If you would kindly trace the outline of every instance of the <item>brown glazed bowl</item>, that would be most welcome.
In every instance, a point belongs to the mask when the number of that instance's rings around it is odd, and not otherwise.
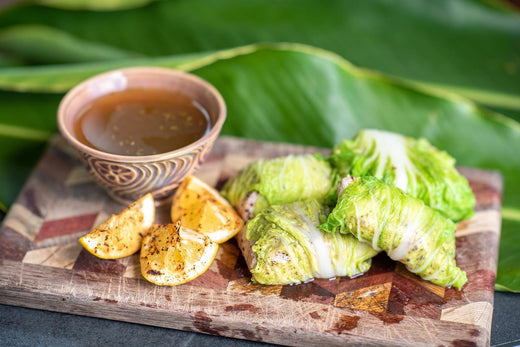
[[[176,187],[202,163],[206,154],[211,148],[221,129],[226,117],[226,107],[222,96],[211,84],[200,78],[188,73],[164,68],[146,67],[134,67],[116,70],[97,75],[81,83],[69,91],[62,100],[58,108],[57,121],[60,132],[72,146],[78,150],[87,163],[87,167],[96,182],[107,191],[110,196],[121,203],[129,204],[150,191],[158,205],[169,201]],[[102,96],[127,89],[164,89],[182,93],[192,98],[206,109],[211,121],[210,131],[196,142],[174,151],[152,155],[140,156],[127,156],[108,153],[94,149],[80,142],[76,137],[74,126],[75,120],[92,101]]]

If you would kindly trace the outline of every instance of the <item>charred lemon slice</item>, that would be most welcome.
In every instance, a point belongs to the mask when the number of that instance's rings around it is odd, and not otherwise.
[[[182,226],[208,236],[215,242],[222,243],[228,240],[237,234],[243,226],[243,221],[228,201],[221,196],[219,192],[199,179],[193,176],[189,176],[178,188],[173,199],[171,209],[171,218],[174,223],[180,219]]]
[[[153,223],[155,218],[155,208],[153,196],[148,194],[129,205],[126,209],[117,214],[113,215],[107,220],[91,230],[90,232],[79,239],[84,248],[97,257],[105,259],[115,259],[125,257],[136,253],[141,247],[142,237],[146,234]]]
[[[175,224],[155,225],[150,229],[150,233],[144,237],[141,250],[140,257],[141,272],[144,278],[153,283],[160,285],[172,286],[182,284],[192,280],[205,272],[211,264],[216,255],[218,248],[218,244],[214,242],[207,236],[196,232],[187,228],[181,227],[179,221]]]

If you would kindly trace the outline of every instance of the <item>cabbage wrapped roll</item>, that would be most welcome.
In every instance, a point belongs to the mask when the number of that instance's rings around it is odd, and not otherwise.
[[[233,206],[237,207],[247,199],[248,195],[254,192],[259,192],[254,201],[254,215],[266,207],[272,205],[288,204],[295,201],[309,199],[324,200],[333,189],[332,184],[332,171],[328,162],[323,156],[307,154],[309,155],[291,155],[268,160],[261,159],[247,166],[226,183],[221,193]]]
[[[371,258],[378,253],[367,244],[360,242],[351,235],[324,232],[316,227],[327,218],[322,207],[316,200],[307,200],[285,205],[274,205],[261,211],[255,218],[251,219],[237,238],[239,245],[251,271],[253,282],[264,284],[294,284],[308,281],[314,278],[333,278],[337,276],[354,276],[369,270],[371,263]]]
[[[390,184],[394,185],[413,196],[422,200],[430,207],[456,222],[472,217],[475,204],[475,198],[467,180],[455,169],[455,160],[445,152],[441,151],[434,147],[425,139],[418,140],[389,132],[377,130],[363,130],[351,141],[345,141],[341,144],[334,147],[333,152],[329,159],[333,167],[337,169],[341,178],[350,175],[354,177],[367,176],[374,176]]]
[[[347,177],[342,181],[344,188],[339,195],[337,205],[328,216],[327,221],[319,227],[328,232],[352,233],[358,240],[366,242],[376,251],[384,250],[391,258],[404,264],[408,270],[433,283],[447,287],[452,286],[459,289],[467,282],[466,273],[457,267],[455,259],[455,224],[450,220],[429,207],[421,200],[411,197],[396,187],[385,183],[371,176],[356,178]]]

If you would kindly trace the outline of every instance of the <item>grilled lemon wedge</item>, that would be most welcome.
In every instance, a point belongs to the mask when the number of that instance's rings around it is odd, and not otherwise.
[[[218,249],[218,244],[214,242],[207,236],[181,226],[180,221],[175,224],[157,225],[152,226],[149,233],[144,237],[141,250],[140,257],[141,272],[144,278],[149,281],[158,285],[173,286],[185,283],[194,279],[205,272],[208,269],[215,257]]]
[[[227,200],[222,197],[218,191],[199,179],[193,176],[189,176],[178,188],[173,199],[171,209],[171,218],[174,223],[180,220],[182,226],[193,230],[199,233],[206,235],[215,242],[222,243],[228,240],[237,234],[243,226],[244,222]]]
[[[115,259],[125,257],[136,253],[141,247],[142,238],[146,234],[153,223],[155,218],[155,208],[153,196],[148,194],[129,205],[126,209],[117,214],[113,215],[107,220],[91,230],[90,232],[79,239],[84,248],[97,257],[105,259]]]

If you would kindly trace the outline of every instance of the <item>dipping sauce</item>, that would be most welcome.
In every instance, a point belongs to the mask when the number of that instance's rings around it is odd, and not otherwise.
[[[210,119],[206,110],[194,100],[183,94],[162,90],[136,90],[117,92],[100,97],[87,106],[77,119],[74,125],[74,130],[79,141],[88,146],[101,151],[120,155],[137,156],[150,155],[172,151],[193,143],[209,132],[211,125]]]

